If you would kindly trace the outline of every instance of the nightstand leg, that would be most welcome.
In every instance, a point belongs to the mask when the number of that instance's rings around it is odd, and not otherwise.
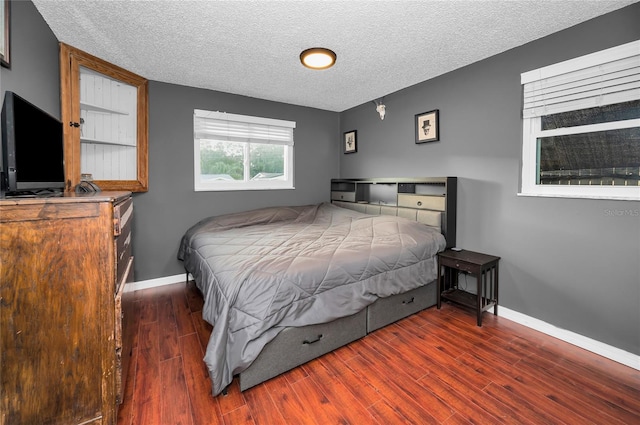
[[[479,273],[476,278],[477,278],[477,304],[476,309],[477,307],[477,324],[478,326],[482,326],[482,300],[483,294],[482,287],[483,273]]]
[[[495,296],[494,315],[498,316],[498,301],[499,287],[498,278],[499,274],[498,263],[496,262],[494,273]]]
[[[440,262],[438,257],[437,264],[437,309],[441,309],[441,302],[442,282],[442,276]]]

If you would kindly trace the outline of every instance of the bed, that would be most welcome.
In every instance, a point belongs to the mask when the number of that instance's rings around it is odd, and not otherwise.
[[[243,391],[283,372],[364,336],[369,332],[435,304],[436,254],[452,244],[444,235],[454,227],[454,214],[448,206],[455,205],[455,178],[445,178],[444,194],[406,194],[412,198],[408,206],[403,183],[381,179],[354,181],[352,186],[343,186],[338,180],[332,181],[332,203],[266,208],[204,219],[189,229],[182,238],[178,255],[204,297],[203,318],[213,326],[204,359],[211,378],[213,396],[223,392],[236,375]],[[373,184],[397,194],[394,201],[382,200],[365,184]],[[348,200],[335,199],[344,187],[355,197]],[[428,200],[448,197],[450,202],[434,204]]]

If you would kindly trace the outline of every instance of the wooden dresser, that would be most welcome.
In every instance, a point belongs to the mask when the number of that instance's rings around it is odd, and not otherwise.
[[[66,194],[62,197],[0,199],[0,424],[116,424],[118,404],[122,401],[131,350],[133,328],[126,323],[132,316],[133,303],[132,294],[124,291],[127,282],[133,281],[133,260],[131,248],[132,199],[130,192],[103,192],[94,194]]]

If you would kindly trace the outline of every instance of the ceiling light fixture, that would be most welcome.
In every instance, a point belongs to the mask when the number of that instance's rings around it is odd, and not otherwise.
[[[331,67],[335,64],[336,58],[336,54],[332,51],[328,49],[324,48],[311,48],[303,51],[300,55],[300,60],[303,65],[308,68],[318,70],[327,69]]]

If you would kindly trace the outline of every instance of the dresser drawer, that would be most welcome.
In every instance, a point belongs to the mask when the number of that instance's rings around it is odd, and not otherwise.
[[[124,399],[124,390],[130,362],[131,358],[134,333],[133,321],[135,316],[135,306],[134,291],[126,291],[127,284],[134,281],[133,266],[133,258],[129,258],[122,279],[118,281],[118,289],[115,298],[115,327],[116,381],[116,401],[119,405]]]
[[[445,198],[441,196],[413,195],[414,194],[398,194],[398,206],[403,207],[441,211],[445,211]]]
[[[355,192],[331,191],[331,200],[338,200],[350,202],[355,202],[356,200]]]
[[[116,256],[116,281],[120,282],[127,268],[128,262],[132,255],[132,232],[131,232],[133,213],[133,207],[132,198],[128,199],[114,207],[114,229],[116,236],[115,242]]]
[[[115,205],[114,206],[114,235],[118,237],[121,233],[123,228],[131,221],[133,212],[133,202],[132,198],[128,198],[123,201]]]

